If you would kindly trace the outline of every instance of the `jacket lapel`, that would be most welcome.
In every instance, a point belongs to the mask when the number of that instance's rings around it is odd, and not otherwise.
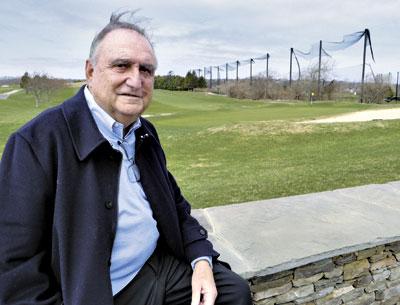
[[[83,161],[92,151],[103,143],[107,141],[102,135],[98,129],[96,124],[88,107],[84,94],[84,86],[82,86],[75,96],[64,102],[62,106],[63,115],[64,115],[73,144],[75,150],[80,161]]]

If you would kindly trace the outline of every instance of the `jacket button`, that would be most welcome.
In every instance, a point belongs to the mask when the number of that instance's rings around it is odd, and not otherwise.
[[[200,234],[204,236],[205,234],[206,236],[206,231],[204,229],[200,229],[199,232]]]
[[[105,206],[107,209],[111,209],[113,206],[113,205],[112,201],[107,201],[105,202]]]

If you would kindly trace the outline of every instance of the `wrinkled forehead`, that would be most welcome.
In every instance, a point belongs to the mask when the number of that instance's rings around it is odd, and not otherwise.
[[[96,55],[97,59],[111,59],[122,58],[129,59],[157,66],[157,60],[152,46],[148,39],[136,31],[128,29],[117,29],[108,33],[100,43],[97,49]]]

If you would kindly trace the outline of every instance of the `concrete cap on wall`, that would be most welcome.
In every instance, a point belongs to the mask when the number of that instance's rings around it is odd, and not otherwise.
[[[209,238],[213,243],[216,250],[221,253],[220,259],[229,262],[233,270],[245,278],[270,274],[290,269],[323,259],[356,251],[400,240],[400,182],[391,182],[384,184],[376,184],[303,195],[215,207],[196,210],[192,213],[208,231]]]

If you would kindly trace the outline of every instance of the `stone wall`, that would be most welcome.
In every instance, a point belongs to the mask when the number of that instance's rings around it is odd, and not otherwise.
[[[208,232],[208,236],[217,251],[221,254],[220,259],[229,263],[234,271],[250,282],[255,304],[279,305],[283,304],[328,305],[350,304],[354,305],[383,304],[392,305],[400,302],[400,180],[383,184],[374,184],[323,192],[286,197],[194,210],[193,214],[201,223]]]
[[[293,304],[318,305],[333,305],[346,304],[353,305],[382,304],[387,305],[400,304],[400,242],[395,242],[325,259],[289,270],[285,270],[274,274],[256,277],[249,279],[255,305]]]

